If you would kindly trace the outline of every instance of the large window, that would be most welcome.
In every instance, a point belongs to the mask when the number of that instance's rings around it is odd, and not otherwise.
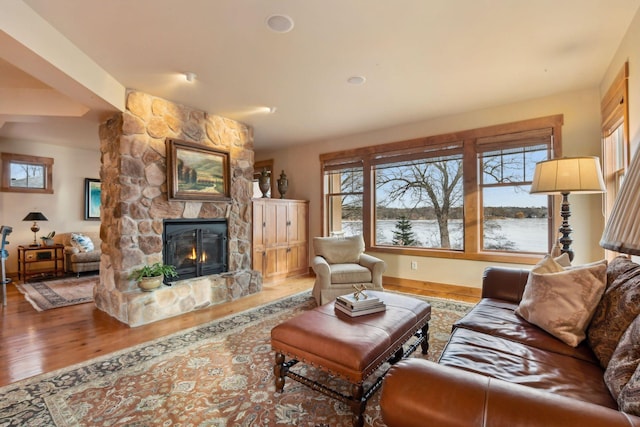
[[[375,245],[393,245],[428,248],[463,249],[464,243],[463,210],[463,168],[462,141],[444,146],[425,147],[421,150],[409,150],[399,153],[383,153],[375,157],[372,168],[375,179]]]
[[[482,250],[510,251],[543,253],[548,251],[548,234],[549,220],[547,199],[538,195],[529,194],[536,162],[548,159],[550,146],[546,143],[518,146],[510,148],[492,149],[479,153],[480,181],[482,208]],[[513,137],[510,141],[511,145],[527,144],[525,142]],[[542,140],[550,141],[548,136]]]
[[[468,131],[321,155],[324,180],[323,214],[325,219],[324,235],[362,234],[369,249],[410,254],[474,259],[515,260],[519,256],[523,263],[535,260],[539,254],[549,252],[557,234],[553,210],[553,197],[528,194],[536,163],[560,155],[562,116],[558,115]]]

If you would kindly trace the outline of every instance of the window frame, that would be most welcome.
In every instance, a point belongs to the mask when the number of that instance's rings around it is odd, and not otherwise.
[[[606,191],[603,195],[603,210],[604,222],[607,222],[612,212],[614,203],[629,165],[630,154],[629,133],[628,92],[629,64],[625,62],[601,101],[602,162],[603,176],[605,183]],[[611,136],[615,133],[622,125],[622,154],[622,160],[617,154],[617,145],[611,143]],[[617,252],[605,250],[605,257],[610,260],[617,256]],[[621,160],[621,165],[617,168],[617,160]]]
[[[0,191],[5,192],[33,193],[42,194],[54,194],[52,180],[54,159],[52,158],[27,155],[8,153],[2,152],[0,155],[2,166],[2,175]],[[13,187],[11,186],[11,164],[29,164],[44,168],[44,184],[43,188]]]
[[[479,222],[482,218],[482,204],[478,193],[479,185],[477,140],[483,138],[491,138],[496,136],[545,128],[551,128],[552,137],[550,144],[551,158],[562,157],[562,135],[563,115],[560,114],[456,132],[330,153],[320,154],[321,178],[324,183],[325,165],[333,165],[349,161],[361,161],[364,169],[363,214],[363,235],[367,251],[404,255],[501,262],[530,264],[539,261],[541,255],[529,253],[486,251],[481,249],[482,228]],[[375,200],[375,186],[373,180],[373,164],[380,161],[380,157],[415,153],[426,147],[431,150],[433,146],[451,144],[462,141],[463,161],[463,203],[465,232],[463,250],[455,250],[435,248],[417,248],[401,246],[372,246],[375,227],[373,204]],[[556,208],[560,202],[560,196],[548,196],[548,201],[550,224],[548,233],[549,251],[554,244],[559,224],[559,215],[555,215]],[[325,191],[324,186],[321,196],[322,234],[327,235]]]

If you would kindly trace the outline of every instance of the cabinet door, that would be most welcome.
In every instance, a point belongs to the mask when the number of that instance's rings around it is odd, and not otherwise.
[[[266,257],[264,277],[270,279],[274,279],[286,276],[287,272],[287,262],[288,248],[284,247],[271,247],[266,249]]]
[[[274,245],[287,245],[287,217],[286,204],[273,201],[265,202],[264,219],[265,217],[264,242],[265,246],[270,247]]]
[[[301,243],[299,244],[290,246],[288,251],[287,262],[288,274],[302,274],[307,273],[308,267],[308,251],[306,243]]]
[[[308,207],[307,203],[301,202],[290,202],[288,208],[289,240],[289,244],[296,244],[307,241],[307,225]]]
[[[263,247],[265,244],[265,230],[266,226],[265,207],[265,203],[262,201],[253,201],[253,244],[254,248],[259,247]]]
[[[265,264],[266,260],[265,251],[265,235],[266,225],[265,202],[261,200],[253,200],[253,226],[252,243],[253,249],[252,268],[260,273],[265,274]]]

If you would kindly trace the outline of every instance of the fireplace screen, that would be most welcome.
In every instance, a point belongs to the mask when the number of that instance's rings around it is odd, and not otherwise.
[[[163,263],[175,266],[179,277],[171,279],[178,280],[228,272],[227,257],[227,224],[226,219],[218,219],[194,220],[164,220],[163,249]]]

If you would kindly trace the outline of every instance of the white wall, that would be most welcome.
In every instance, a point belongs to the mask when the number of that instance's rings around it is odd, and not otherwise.
[[[289,178],[289,198],[310,200],[310,237],[321,235],[321,219],[320,202],[322,194],[319,155],[330,152],[476,128],[557,114],[564,114],[563,139],[563,151],[566,156],[585,155],[600,156],[600,112],[599,89],[595,88],[549,96],[523,102],[389,128],[343,138],[323,141],[275,151],[256,151],[256,160],[273,158],[275,171],[285,170]],[[437,258],[406,256],[375,253],[387,262],[388,268],[385,274],[389,276],[424,281],[479,287],[483,268],[497,263]],[[598,244],[603,227],[601,195],[571,195],[570,199],[572,216],[569,221],[573,229],[573,248],[576,253],[574,263],[579,264],[601,259],[604,253]],[[411,260],[418,262],[418,270],[409,270]]]
[[[33,234],[30,229],[32,222],[21,221],[31,211],[40,211],[47,217],[48,221],[39,222],[38,242],[41,236],[53,230],[57,233],[73,231],[99,231],[100,221],[84,221],[84,178],[99,178],[100,160],[100,151],[79,149],[32,142],[4,140],[0,140],[0,152],[47,157],[54,158],[53,173],[53,194],[37,194],[0,192],[0,225],[12,226],[13,232],[8,238],[10,243],[8,247],[9,257],[6,261],[8,273],[17,273],[17,246],[33,243]]]

